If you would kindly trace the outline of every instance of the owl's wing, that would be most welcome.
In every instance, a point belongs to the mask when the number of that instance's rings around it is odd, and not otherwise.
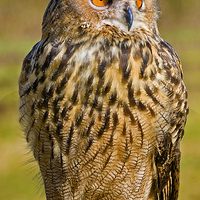
[[[159,198],[157,199],[168,200],[174,200],[178,199],[179,186],[179,182],[180,162],[180,151],[178,147],[172,147],[172,143],[170,141],[171,145],[170,145],[166,148],[159,154],[156,157],[157,174],[158,178],[158,192]],[[166,144],[160,144],[158,147],[159,149],[166,145],[167,143],[165,140]]]
[[[28,74],[32,73],[35,61],[34,58],[36,57],[37,53],[38,50],[41,44],[41,42],[39,42],[35,44],[32,49],[27,55],[24,59],[23,63],[22,68],[21,74],[19,80],[19,93],[21,93],[20,96],[21,98],[22,93],[21,88],[22,90],[21,86],[27,81],[27,78]],[[38,56],[39,58],[39,55]]]
[[[169,102],[173,103],[168,107],[164,109],[168,114],[162,116],[164,120],[162,124],[162,128],[163,132],[162,137],[157,137],[157,147],[158,151],[155,162],[156,162],[158,183],[157,182],[158,193],[159,199],[166,200],[177,200],[178,198],[179,185],[180,163],[180,154],[179,144],[184,134],[184,128],[186,121],[186,117],[188,113],[187,97],[187,93],[186,89],[182,80],[182,67],[179,58],[174,50],[167,42],[163,41],[161,44],[161,48],[162,50],[159,54],[163,61],[163,65],[166,65],[165,69],[169,76],[167,80],[166,78],[165,86],[172,94],[168,96]],[[170,127],[167,131],[165,129],[166,126]]]

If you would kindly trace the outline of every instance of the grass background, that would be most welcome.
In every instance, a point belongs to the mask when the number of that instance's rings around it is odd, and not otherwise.
[[[20,200],[45,199],[42,184],[40,177],[36,176],[38,169],[37,165],[29,162],[32,159],[31,154],[27,154],[28,151],[23,134],[18,123],[18,79],[20,72],[23,59],[33,46],[41,37],[41,26],[43,14],[49,0],[20,0],[16,1],[12,0],[0,0],[0,200]],[[181,145],[182,154],[181,167],[181,171],[180,200],[200,200],[200,136],[199,132],[200,128],[200,12],[200,1],[196,0],[158,0],[162,13],[158,22],[161,35],[167,41],[175,48],[183,64],[184,76],[184,80],[188,90],[190,111],[185,131],[184,139]]]

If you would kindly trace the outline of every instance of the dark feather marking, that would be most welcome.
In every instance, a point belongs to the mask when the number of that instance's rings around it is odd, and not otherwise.
[[[121,52],[120,67],[122,71],[123,76],[123,80],[125,81],[128,80],[128,79],[130,75],[130,69],[127,69],[128,65],[129,56],[130,56],[131,47],[126,47],[125,44],[122,43],[121,46]]]
[[[146,42],[146,45],[149,49],[152,54],[152,49],[150,43],[148,42]]]
[[[40,99],[37,104],[37,108],[40,109],[42,109],[43,105],[43,101],[45,100],[41,99]]]
[[[156,66],[159,67],[159,62],[157,58],[153,58],[155,59]]]
[[[38,109],[46,108],[47,110],[48,106],[48,102],[49,102],[48,98],[44,98],[40,99],[37,105]]]
[[[74,69],[75,63],[76,62],[72,62],[69,66],[68,63],[62,62],[61,62],[59,66],[56,70],[51,78],[52,81],[56,81],[59,76],[60,78],[61,74],[65,73],[64,75],[67,81],[68,81],[72,74]]]
[[[52,84],[50,88],[47,92],[47,86],[44,87],[42,91],[42,93],[41,93],[43,98],[45,99],[49,98],[48,99],[52,98],[54,91],[54,87]]]
[[[170,70],[172,66],[171,64],[167,63],[163,66],[165,66],[165,69]]]
[[[135,124],[135,120],[127,104],[125,103],[123,103],[123,108],[125,116],[129,116],[131,120],[131,123],[134,124]]]
[[[55,113],[55,111],[59,101],[59,99],[60,98],[56,97],[53,102],[53,109]]]
[[[104,77],[106,69],[106,67],[107,63],[104,59],[99,66],[98,69],[99,78],[102,79]]]
[[[99,101],[97,107],[97,109],[100,113],[102,110],[103,105],[102,102]]]
[[[26,106],[28,102],[31,102],[29,101],[26,102],[22,104],[20,104],[19,109],[20,110],[25,106]]]
[[[109,100],[109,105],[111,105],[109,106],[114,105],[115,101],[116,103],[117,97],[117,92],[115,91],[113,92],[112,93]]]
[[[54,159],[54,141],[50,133],[51,148],[51,159]]]
[[[89,138],[89,140],[87,146],[85,150],[85,153],[87,153],[90,148],[92,144],[94,139],[93,138]]]
[[[56,96],[57,101],[62,101],[65,95],[64,94],[60,94],[57,98]]]
[[[142,56],[142,65],[140,69],[140,74],[141,78],[144,78],[144,72],[148,65],[149,59],[150,61],[150,58],[151,54],[150,56],[151,48],[150,46],[150,51],[147,50],[145,51],[142,50],[145,48],[141,43],[140,47],[140,51]],[[147,45],[147,46],[149,50],[149,45]],[[148,42],[147,44],[149,44]]]
[[[57,95],[58,94],[61,93],[63,89],[67,83],[68,81],[68,79],[65,75],[64,77],[59,85],[56,90]]]
[[[92,108],[96,108],[98,104],[98,95],[95,95],[94,99],[92,103]]]
[[[61,113],[61,117],[64,118],[66,116],[67,112],[67,108],[65,107],[64,107]]]
[[[25,90],[23,95],[20,96],[20,98],[24,96],[25,94],[28,95],[29,95],[29,94],[31,91],[32,87],[30,86],[29,88]]]
[[[89,117],[91,117],[94,111],[94,108],[92,107],[89,114]]]
[[[58,104],[57,106],[53,107],[54,113],[54,118],[53,119],[55,123],[57,123],[59,119],[59,115],[60,107]]]
[[[52,98],[54,93],[54,86],[52,85],[49,90],[47,94],[48,99],[49,98]]]
[[[126,162],[130,157],[131,152],[128,147],[128,142],[126,138],[126,142],[125,151],[126,153],[123,155],[124,161],[125,164]]]
[[[85,98],[87,101],[89,97],[93,90],[93,86],[90,86],[86,88],[85,97]]]
[[[32,49],[27,55],[23,61],[22,71],[25,71],[25,74],[29,75],[32,70],[31,59],[32,61],[33,55],[38,47],[39,44],[40,46],[40,42],[39,42],[35,44]],[[28,76],[26,76],[24,81],[27,81],[28,80]]]
[[[166,50],[168,51],[172,54],[170,55],[174,55],[174,53],[173,49],[171,45],[165,41],[161,41],[160,44],[162,50],[163,47],[168,49]]]
[[[44,71],[48,68],[51,61],[54,60],[54,59],[58,53],[58,48],[56,47],[52,47],[51,51],[46,57],[46,59],[43,65],[41,66],[37,66],[41,69],[38,70],[43,71]]]
[[[61,96],[56,97],[53,102],[53,109],[54,117],[54,121],[56,124],[59,118],[59,112],[61,108],[60,107],[59,101],[61,101],[64,97],[64,95],[59,95]]]
[[[178,78],[176,78],[172,76],[171,78],[171,82],[175,84],[176,85],[178,85],[180,83],[180,79]]]
[[[87,86],[91,86],[94,78],[94,75],[92,74],[90,74],[87,81]]]
[[[43,123],[47,120],[49,112],[47,109],[43,115],[43,120],[42,118]]]
[[[77,31],[79,33],[79,37],[82,38],[84,35],[86,35],[89,31],[88,30],[82,27],[82,25],[80,25],[79,27],[77,27]],[[91,37],[88,35],[89,38]],[[89,33],[90,34],[90,33]]]
[[[69,131],[69,135],[66,145],[66,153],[68,156],[69,152],[69,151],[71,143],[72,137],[74,130],[73,124],[72,123]]]
[[[171,79],[172,77],[170,70],[166,69],[165,73],[166,71],[165,75],[166,81]]]
[[[35,111],[35,102],[34,102],[31,107],[31,115],[32,117]]]
[[[128,97],[130,105],[130,106],[134,107],[136,104],[134,97],[134,93],[133,89],[131,85],[133,83],[129,83],[128,86]]]
[[[129,69],[127,69],[126,72],[123,73],[123,77],[124,79],[122,80],[128,80],[128,79],[130,75],[131,70]]]
[[[126,123],[124,122],[122,134],[124,137],[126,134]]]
[[[40,68],[37,62],[34,67],[35,68],[35,72],[36,78],[39,74],[41,69]],[[44,74],[44,71],[43,72]],[[27,80],[28,80],[28,79],[27,78]]]
[[[79,92],[78,83],[75,87],[73,94],[71,98],[72,103],[75,104],[77,102],[78,92]]]
[[[111,87],[111,82],[108,82],[104,88],[102,88],[102,95],[105,95],[110,91]]]
[[[113,130],[115,130],[118,123],[118,117],[117,113],[113,113]]]
[[[140,100],[137,104],[138,109],[142,111],[146,110],[146,108],[144,104],[143,104]]]
[[[89,137],[90,131],[91,133],[91,128],[93,127],[95,119],[94,121],[94,118],[92,118],[92,119],[89,126],[84,130],[83,135],[84,136]],[[88,144],[86,148],[85,153],[87,153],[87,152],[91,146],[93,141],[93,138],[89,138]]]
[[[38,55],[38,57],[42,54],[43,54],[45,46],[46,46],[47,42],[48,41],[50,37],[50,33],[48,33],[47,38],[46,36],[45,40],[43,40],[41,45],[39,49],[39,51],[37,55]]]
[[[110,116],[110,109],[108,108],[105,113],[104,120],[104,121],[98,133],[98,137],[101,137],[103,134],[105,129],[107,129],[109,124]]]
[[[101,91],[102,88],[104,83],[104,79],[102,78],[103,79],[99,79],[96,92],[96,95],[100,95]]]
[[[42,83],[45,81],[46,77],[46,76],[43,72],[43,75],[39,78],[39,82]]]
[[[156,76],[155,73],[151,70],[150,78],[151,80],[155,80]]]
[[[36,78],[32,85],[32,89],[35,94],[36,91],[39,83],[39,79],[37,78]]]
[[[89,127],[88,127],[86,132],[85,133],[86,136],[88,137],[90,133],[91,129],[94,124],[95,121],[93,117],[92,120],[90,123]]]
[[[63,122],[62,121],[58,123],[56,127],[56,132],[55,132],[58,137],[59,137],[60,141],[62,140],[62,135],[63,137],[62,133],[63,129]]]
[[[150,112],[152,117],[155,117],[155,113],[153,109],[149,106],[148,108]]]
[[[75,124],[78,128],[80,126],[84,116],[84,112],[82,111],[81,110],[79,114],[76,118],[75,120]]]
[[[73,55],[78,48],[82,45],[85,45],[83,44],[85,43],[82,42],[78,43],[74,45],[69,45],[68,44],[67,49],[64,55],[63,54],[62,63],[67,63],[69,60]]]
[[[55,81],[68,66],[68,62],[75,52],[83,43],[78,43],[74,45],[69,45],[68,44],[67,49],[62,58],[62,60],[58,68],[55,72],[51,79]],[[68,69],[68,73],[65,75],[69,80],[69,78],[71,75],[74,67],[74,63],[72,63],[70,67],[70,69]]]
[[[46,127],[46,132],[49,133],[50,132],[50,128],[49,124],[50,123],[46,124],[45,129]]]
[[[137,121],[138,125],[138,130],[140,131],[141,135],[141,143],[142,141],[141,146],[142,148],[143,144],[143,139],[144,135],[142,127],[139,121],[140,120]]]
[[[153,101],[155,104],[158,104],[162,106],[163,107],[158,100],[154,97],[153,93],[150,88],[146,85],[145,88],[145,90],[148,95]]]
[[[56,79],[61,75],[63,67],[63,66],[60,65],[54,73],[52,77],[51,78],[52,81],[58,80]]]

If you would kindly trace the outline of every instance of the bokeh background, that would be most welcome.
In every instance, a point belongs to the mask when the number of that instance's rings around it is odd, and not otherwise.
[[[43,14],[49,0],[0,0],[0,200],[22,200],[45,199],[41,178],[38,174],[38,166],[33,162],[31,162],[32,158],[28,151],[22,131],[18,123],[18,79],[20,72],[23,59],[33,46],[41,38],[41,26]],[[200,102],[200,0],[158,0],[161,13],[160,19],[158,22],[161,35],[167,41],[175,48],[183,64],[184,76],[184,80],[188,90],[190,111],[185,131],[185,136],[181,145],[182,154],[181,167],[181,174],[180,195],[179,200],[200,200]]]

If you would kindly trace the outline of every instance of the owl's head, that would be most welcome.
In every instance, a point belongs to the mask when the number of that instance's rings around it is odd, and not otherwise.
[[[56,26],[55,30],[57,30],[64,26],[67,30],[70,26],[74,27],[80,26],[85,28],[90,27],[100,29],[105,26],[114,26],[120,30],[130,34],[134,31],[139,29],[152,30],[158,29],[156,23],[157,17],[157,11],[156,0],[51,0],[47,9],[44,16],[43,29],[49,26],[49,29]],[[52,27],[52,23],[54,24]]]

